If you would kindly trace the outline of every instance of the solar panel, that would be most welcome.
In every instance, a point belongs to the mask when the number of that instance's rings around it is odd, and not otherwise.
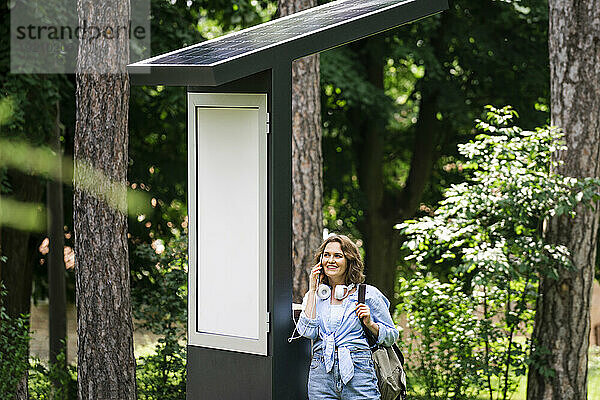
[[[316,7],[294,14],[263,24],[227,35],[146,60],[143,64],[156,66],[165,65],[177,65],[212,66],[251,53],[258,51],[347,22],[413,1],[411,0],[341,0]]]

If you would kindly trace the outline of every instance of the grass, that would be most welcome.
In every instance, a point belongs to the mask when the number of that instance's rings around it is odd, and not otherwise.
[[[600,399],[600,346],[590,345],[588,367],[588,399],[591,400]],[[520,380],[518,388],[512,396],[511,400],[525,400],[526,398],[527,377],[523,376]]]
[[[588,400],[593,400],[600,399],[600,346],[591,345],[589,351],[588,374]],[[515,392],[510,396],[510,400],[526,400],[527,376],[522,376],[519,380],[519,385]],[[476,398],[476,400],[489,400],[489,395],[485,396],[487,392],[482,391]],[[501,397],[496,397],[497,393],[494,393],[494,400],[496,400]],[[422,397],[416,396],[420,399]]]
[[[591,400],[600,399],[600,346],[591,345],[589,351],[588,374],[588,399]],[[519,386],[510,399],[513,400],[526,400],[527,376],[522,376],[519,380]],[[489,397],[481,396],[481,395],[476,399],[481,400],[489,399]]]
[[[591,345],[590,348],[588,368],[588,399],[600,399],[600,346]]]
[[[525,400],[526,396],[527,376],[521,376],[519,379],[519,386],[511,396],[510,392],[508,395],[510,400]],[[482,391],[476,399],[479,400],[489,400],[489,392],[483,393]],[[496,391],[493,396],[495,400],[501,397],[496,397]],[[495,384],[494,387],[498,387]]]

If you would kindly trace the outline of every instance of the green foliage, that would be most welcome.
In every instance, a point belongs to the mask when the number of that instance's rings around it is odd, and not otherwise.
[[[60,99],[60,90],[67,90],[70,86],[64,77],[49,77],[41,75],[17,75],[9,74],[8,69],[0,72],[2,83],[0,87],[0,100],[3,104],[2,117],[0,121],[0,137],[16,138],[34,144],[45,144],[55,129],[56,111],[56,104]],[[32,114],[30,110],[38,110]]]
[[[7,138],[16,139],[34,145],[45,145],[55,130],[56,110],[57,104],[61,99],[61,94],[74,90],[66,75],[18,74],[10,74],[10,35],[9,31],[10,21],[10,13],[6,10],[2,10],[0,28],[3,38],[0,42],[0,138]],[[3,3],[2,8],[7,7],[8,3]]]
[[[37,148],[46,146],[56,128],[56,118],[57,106],[61,100],[61,91],[73,90],[66,76],[23,74],[10,74],[10,53],[5,39],[0,45],[0,140],[5,151],[10,151],[10,143],[7,139]],[[35,169],[29,164],[35,164],[36,158],[31,155],[19,165],[10,165],[4,156],[0,165],[0,195],[11,194],[14,188],[24,184],[10,174],[10,169],[17,169],[27,174]],[[28,224],[19,228],[26,230],[42,230],[41,221],[45,219],[44,215],[36,213],[37,203],[28,209],[24,209],[29,205],[12,204],[16,206],[3,209],[5,215],[12,215],[12,209],[23,212],[28,212]],[[3,34],[10,24],[8,20],[10,13],[2,13],[0,26]],[[19,220],[12,220],[13,224]],[[0,226],[4,224],[0,220]]]
[[[588,398],[593,399],[600,398],[600,346],[595,345],[591,344],[589,350],[588,373]]]
[[[142,327],[151,331],[156,334],[168,334],[179,339],[185,337],[185,323],[187,319],[187,237],[183,236],[173,240],[159,253],[150,246],[139,246],[136,250],[141,259],[145,259],[147,263],[139,268],[133,277],[133,285],[132,289],[133,299],[132,307],[135,318],[143,321]]]
[[[433,216],[426,216],[417,221],[407,221],[399,226],[410,239],[405,245],[413,254],[407,258],[428,265],[448,264],[446,270],[469,277],[475,284],[527,276],[534,272],[541,271],[556,277],[560,266],[571,266],[566,247],[548,242],[544,237],[543,223],[550,217],[565,215],[573,216],[578,203],[588,204],[597,197],[598,180],[590,178],[580,180],[551,172],[556,166],[550,155],[564,148],[560,132],[552,128],[523,131],[518,127],[508,125],[515,112],[509,107],[498,109],[488,107],[487,121],[478,121],[477,127],[484,132],[473,141],[459,146],[459,151],[467,161],[459,167],[471,173],[466,182],[451,186],[444,194],[444,199]]]
[[[137,359],[137,372],[138,398],[144,400],[144,399],[169,400],[179,400],[185,398],[186,392],[186,348],[180,344],[175,340],[167,337],[159,339],[159,343],[155,348],[155,353]]]
[[[68,365],[66,369],[61,366],[66,365],[66,359],[65,352],[63,351],[57,355],[57,363],[48,366],[37,359],[33,359],[30,366],[28,379],[29,391],[29,397],[33,400],[60,400],[77,399],[77,368],[73,365]],[[57,383],[54,386],[53,382]]]
[[[0,398],[9,400],[15,397],[17,384],[21,381],[29,366],[27,362],[29,341],[30,340],[28,319],[25,315],[17,318],[11,318],[6,312],[3,302],[6,294],[3,283],[0,287]]]
[[[392,203],[405,188],[413,154],[419,151],[414,144],[418,121],[427,121],[430,117],[421,113],[426,101],[434,107],[438,134],[432,161],[434,167],[430,181],[420,200],[426,207],[407,212],[422,215],[440,200],[442,189],[461,178],[455,169],[443,168],[457,161],[456,145],[472,134],[472,122],[485,104],[512,104],[526,112],[524,122],[529,126],[543,125],[548,119],[549,80],[547,44],[547,1],[464,0],[451,2],[449,10],[369,39],[321,53],[321,83],[322,87],[325,219],[328,230],[351,230],[356,238],[363,237],[365,220],[375,213],[384,213],[381,209],[367,210],[359,169],[382,167],[384,194]],[[364,138],[365,128],[379,123],[386,125],[382,136],[383,156],[379,159],[365,161],[365,142],[370,138]],[[382,84],[377,73],[367,71],[367,67],[383,59]],[[332,206],[336,211],[336,218],[329,217]]]
[[[524,296],[518,299],[518,286],[523,282],[512,282],[510,291],[481,285],[470,293],[464,293],[464,282],[454,277],[447,282],[442,282],[431,275],[418,274],[411,279],[400,278],[399,292],[405,302],[397,307],[399,312],[407,316],[408,330],[404,345],[408,350],[408,370],[411,377],[411,388],[415,395],[430,399],[471,399],[481,392],[494,393],[496,398],[509,395],[517,388],[519,380],[526,372],[528,344],[522,342],[521,335],[532,332],[533,314],[530,308],[523,309],[526,304],[529,308],[533,303],[521,303],[506,314],[509,293],[513,292],[513,303],[534,298],[536,286],[529,285]]]
[[[409,315],[410,340],[419,362],[411,367],[422,387],[435,398],[468,398],[466,388],[485,388],[490,397],[505,398],[517,387],[515,378],[525,374],[527,362],[551,376],[552,372],[544,367],[543,348],[528,356],[533,344],[518,342],[517,336],[531,334],[539,274],[557,278],[562,268],[568,268],[572,265],[567,247],[552,242],[546,237],[544,226],[550,217],[573,217],[579,204],[590,205],[598,199],[599,180],[593,179],[577,179],[557,174],[553,153],[564,149],[561,132],[548,128],[525,131],[510,124],[517,113],[509,107],[498,109],[488,106],[485,120],[476,122],[481,134],[468,143],[459,146],[459,152],[466,160],[458,166],[465,175],[465,182],[453,185],[445,191],[444,198],[432,215],[398,225],[407,238],[404,247],[411,254],[406,258],[415,263],[418,270],[438,273],[446,283],[427,275],[418,275],[411,280],[400,280],[400,295],[405,300],[401,310]],[[448,363],[455,359],[467,364],[457,367]]]
[[[142,327],[160,336],[158,343],[153,354],[139,358],[137,368],[138,398],[143,399],[180,399],[185,397],[186,358],[186,349],[185,345],[187,313],[187,237],[182,237],[171,241],[161,254],[157,254],[155,250],[148,246],[141,246],[136,250],[141,259],[147,260],[147,264],[139,268],[133,279],[132,298],[134,317],[142,322]]]
[[[461,292],[460,282],[456,280],[444,284],[434,277],[418,274],[411,280],[401,279],[400,292],[406,301],[398,306],[399,311],[407,316],[408,330],[408,337],[403,346],[408,350],[409,389],[412,396],[420,396],[427,399],[472,398],[481,382],[478,373],[478,359],[472,342],[477,341],[477,318],[472,312],[475,305],[473,300],[467,295]]]

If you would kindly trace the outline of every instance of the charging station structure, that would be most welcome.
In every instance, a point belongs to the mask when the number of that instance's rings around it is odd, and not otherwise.
[[[263,24],[132,64],[127,67],[133,85],[187,86],[188,114],[188,206],[189,240],[187,384],[187,399],[218,400],[240,399],[255,400],[305,400],[309,354],[309,341],[298,340],[288,344],[287,339],[293,330],[292,311],[292,215],[291,138],[292,62],[296,59],[355,41],[446,10],[448,0],[338,0]]]

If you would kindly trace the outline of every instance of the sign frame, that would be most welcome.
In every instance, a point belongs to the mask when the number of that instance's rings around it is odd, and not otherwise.
[[[267,181],[268,131],[267,93],[196,93],[188,92],[188,215],[189,237],[188,321],[188,345],[268,356],[269,315],[268,310],[267,241],[268,185]],[[228,226],[219,225],[219,220],[214,216],[237,211],[228,206],[227,194],[239,195],[238,204],[250,203],[259,207],[255,211],[252,206],[244,212],[254,217],[237,225],[230,215]],[[206,175],[200,166],[202,154],[206,157],[219,157],[224,148],[248,160],[250,165],[244,165],[230,159]],[[236,314],[239,320],[248,319],[249,324],[257,323],[255,334],[247,335],[235,333],[246,326],[236,326]],[[244,180],[239,180],[236,185],[235,179],[248,178],[250,172],[254,181],[247,188],[250,197],[245,199],[243,192],[227,192],[231,188],[244,187]],[[227,183],[218,182],[211,187],[226,191],[213,196],[209,188],[216,172],[230,178]],[[220,231],[219,237],[230,237],[232,240],[216,240],[213,244],[202,249],[201,239]],[[232,116],[243,114],[250,117],[253,122],[241,127],[230,118],[221,118],[228,114]],[[221,321],[222,328],[211,331],[200,328],[207,317],[212,323],[203,324],[214,326],[216,321]],[[228,253],[239,246],[241,253],[234,257],[241,262],[236,263]],[[226,254],[230,262],[224,266],[220,264],[219,254]],[[229,269],[229,280],[219,280],[224,268]],[[205,209],[198,203],[201,198],[211,205],[210,211]],[[201,142],[206,144],[215,143],[215,149],[198,148]],[[240,292],[244,292],[247,302],[239,304]],[[203,298],[207,308],[203,309],[199,303]],[[245,257],[250,252],[256,257]],[[243,244],[250,247],[243,251]],[[245,239],[251,243],[239,243]],[[218,211],[221,201],[223,209]],[[219,124],[215,130],[215,120]],[[256,145],[243,147],[249,143]],[[257,185],[258,191],[252,190]],[[199,119],[202,113],[204,120]]]

